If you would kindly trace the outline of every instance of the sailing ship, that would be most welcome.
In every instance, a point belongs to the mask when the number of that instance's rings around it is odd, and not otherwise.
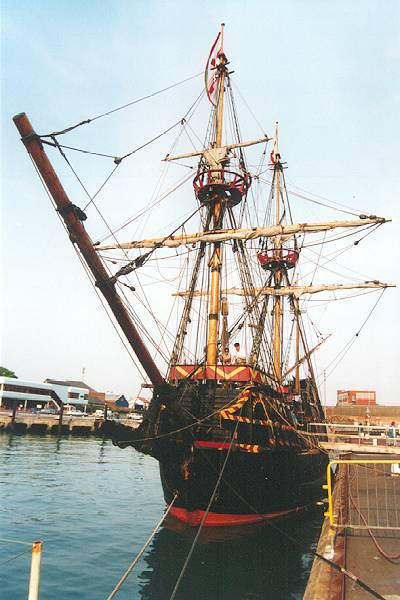
[[[71,240],[91,272],[93,281],[104,297],[147,376],[147,386],[153,390],[151,403],[138,430],[113,421],[105,424],[107,432],[121,449],[130,446],[159,460],[162,485],[166,503],[173,505],[169,514],[190,525],[220,526],[245,524],[283,516],[306,507],[321,497],[328,459],[318,442],[326,436],[325,419],[313,364],[314,353],[327,338],[321,337],[312,348],[307,340],[303,299],[315,293],[360,288],[384,288],[388,285],[375,281],[352,284],[299,285],[299,269],[306,236],[379,227],[386,219],[371,215],[339,221],[293,223],[277,124],[273,139],[266,135],[246,142],[241,139],[222,27],[211,49],[206,68],[205,95],[210,104],[210,117],[204,144],[194,151],[165,156],[165,162],[194,161],[193,202],[199,230],[188,233],[190,218],[165,236],[109,244],[93,243],[83,224],[86,216],[67,196],[46,155],[43,143],[62,148],[55,133],[51,142],[36,134],[24,112],[13,118],[26,147],[56,205]],[[145,270],[148,259],[171,249],[187,253],[186,268],[173,296],[184,305],[164,372],[145,343],[145,331],[137,325],[120,292],[130,273]],[[261,149],[261,167],[256,172],[248,166],[245,153],[250,146]],[[107,252],[122,251],[124,265],[111,272]],[[260,189],[261,172],[269,174],[269,193],[259,192],[256,201],[251,192],[257,184]],[[307,428],[309,423],[318,423],[311,436]],[[229,121],[233,138],[225,142]]]

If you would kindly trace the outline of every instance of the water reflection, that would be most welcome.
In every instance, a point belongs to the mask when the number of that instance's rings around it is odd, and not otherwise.
[[[101,442],[99,445],[99,450],[98,463],[101,464],[105,462],[106,455],[107,445],[108,440],[104,437],[103,437]]]
[[[298,515],[278,521],[231,528],[204,528],[176,598],[182,600],[215,600],[253,600],[269,598],[280,600],[301,600],[313,559],[311,549],[315,548],[323,517],[322,510],[317,508],[302,515]],[[156,536],[150,549],[144,558],[145,566],[139,576],[139,597],[143,600],[164,600],[169,599],[197,530],[188,528],[169,519],[164,527]],[[300,545],[293,544],[284,534],[292,536]]]

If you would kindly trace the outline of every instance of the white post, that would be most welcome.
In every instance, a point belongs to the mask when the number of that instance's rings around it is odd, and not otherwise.
[[[35,541],[32,545],[32,553],[30,574],[29,583],[28,600],[38,600],[39,596],[40,574],[41,557],[42,549],[42,541]]]

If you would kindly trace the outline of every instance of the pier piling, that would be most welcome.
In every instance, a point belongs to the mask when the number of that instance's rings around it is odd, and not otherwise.
[[[12,412],[11,418],[10,427],[9,427],[11,431],[14,431],[15,422],[17,409],[17,400],[14,400]]]
[[[64,403],[62,402],[61,401],[60,407],[60,411],[58,425],[58,435],[62,435],[63,417]]]
[[[41,557],[42,551],[42,541],[35,541],[32,545],[32,553],[30,574],[29,583],[28,600],[38,600],[39,596],[40,576]]]

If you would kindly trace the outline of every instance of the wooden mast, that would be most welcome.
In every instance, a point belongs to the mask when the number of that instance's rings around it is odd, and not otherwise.
[[[281,358],[282,352],[282,299],[279,295],[274,298],[273,319],[273,368],[276,379],[280,384],[282,376]],[[282,167],[280,160],[278,141],[278,124],[276,124],[274,144],[274,169],[275,187],[276,225],[280,224],[280,207],[281,185],[280,179]],[[278,289],[281,285],[282,277],[282,273],[281,269],[277,269],[274,274],[274,287]],[[274,242],[274,249],[279,259],[282,246],[280,238],[278,236]]]
[[[296,356],[295,379],[295,393],[298,397],[300,394],[300,336],[300,310],[297,302],[295,305],[295,315],[296,337]]]
[[[218,242],[214,244],[213,253],[209,265],[211,269],[211,279],[210,296],[208,320],[207,345],[206,361],[208,365],[215,365],[217,362],[218,340],[218,332],[220,304],[220,277],[222,260],[221,259],[221,244]],[[223,52],[224,24],[221,24],[221,43],[220,60],[218,82],[218,101],[216,109],[216,125],[215,148],[221,148],[222,144],[223,118],[224,99],[226,68],[225,69],[226,59]],[[213,230],[221,228],[222,218],[222,204],[220,195],[216,194],[215,198],[212,200],[210,209],[213,216]]]
[[[150,380],[158,388],[164,383],[164,379],[144,343],[120,297],[117,293],[114,283],[110,282],[110,277],[93,246],[92,242],[81,221],[78,217],[79,211],[70,201],[45,152],[39,137],[34,131],[30,122],[25,113],[20,113],[13,118],[15,124],[28,151],[55,203],[58,211],[62,218],[68,230],[72,242],[77,245],[89,268],[94,278],[96,286],[100,289],[123,332]]]

